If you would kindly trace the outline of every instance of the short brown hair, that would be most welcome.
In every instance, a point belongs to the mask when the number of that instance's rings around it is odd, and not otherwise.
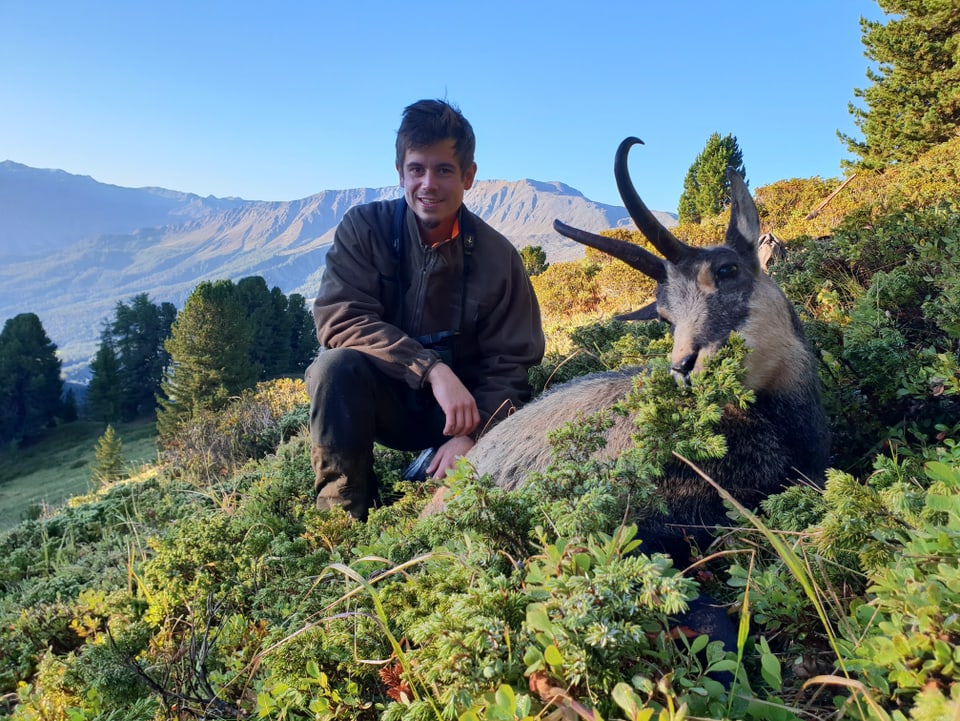
[[[454,139],[454,148],[460,167],[461,173],[465,173],[474,163],[476,140],[472,127],[458,108],[443,100],[425,100],[415,102],[404,109],[401,123],[396,140],[396,165],[402,170],[407,149],[416,148],[423,148],[448,139]]]

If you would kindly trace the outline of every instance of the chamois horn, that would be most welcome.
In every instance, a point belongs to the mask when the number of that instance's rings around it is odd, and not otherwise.
[[[644,143],[638,137],[627,137],[619,146],[615,157],[614,172],[618,189],[626,209],[639,230],[664,257],[667,263],[677,263],[690,254],[692,249],[674,236],[654,215],[640,198],[630,179],[627,164],[627,159],[631,145]],[[553,226],[557,232],[578,242],[621,260],[659,283],[666,281],[667,273],[665,261],[636,244],[576,229],[555,219]]]
[[[566,225],[557,219],[552,223],[557,232],[580,243],[596,249],[620,260],[659,283],[665,281],[667,276],[666,268],[662,260],[643,248],[633,243],[592,233]]]
[[[622,141],[617,150],[615,158],[614,173],[618,189],[626,209],[638,228],[656,249],[660,251],[668,262],[677,264],[693,250],[674,236],[666,227],[661,224],[641,199],[635,189],[629,176],[627,161],[630,148],[636,144],[643,144],[643,141],[635,137],[628,137]]]

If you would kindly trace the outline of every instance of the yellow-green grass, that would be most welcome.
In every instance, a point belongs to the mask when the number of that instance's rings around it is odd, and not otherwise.
[[[92,422],[77,422],[50,429],[42,440],[23,448],[3,448],[0,452],[0,531],[8,530],[25,517],[36,514],[38,510],[60,506],[71,497],[88,493],[96,487],[91,470],[94,461],[97,442],[105,429],[104,424]],[[120,424],[114,427],[121,441],[125,472],[132,473],[143,464],[156,462],[156,431],[153,417],[126,424]]]

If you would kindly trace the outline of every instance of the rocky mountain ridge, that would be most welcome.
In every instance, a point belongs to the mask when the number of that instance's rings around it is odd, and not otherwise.
[[[57,170],[42,170],[7,161],[0,163],[0,322],[23,312],[36,312],[52,341],[59,346],[67,377],[82,377],[98,344],[102,323],[112,317],[116,303],[146,291],[154,302],[171,301],[179,307],[200,281],[260,275],[287,294],[297,292],[310,299],[316,290],[334,229],[346,210],[357,204],[399,196],[399,187],[328,190],[294,201],[249,201],[237,198],[205,197],[158,188],[123,188]],[[624,208],[595,203],[561,182],[479,180],[464,198],[467,206],[508,237],[518,247],[541,245],[551,262],[582,258],[583,247],[558,235],[551,226],[555,218],[593,232],[631,224]],[[659,213],[666,225],[675,223],[674,215]]]

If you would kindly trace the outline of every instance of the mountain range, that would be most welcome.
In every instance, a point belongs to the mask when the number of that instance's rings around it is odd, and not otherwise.
[[[22,312],[37,313],[50,339],[58,346],[67,380],[83,380],[99,342],[102,325],[113,317],[116,304],[145,291],[153,302],[172,302],[179,308],[200,281],[259,275],[286,294],[299,293],[309,300],[317,289],[333,231],[345,212],[356,204],[399,197],[399,187],[328,190],[294,201],[253,201],[236,198],[205,197],[155,187],[127,188],[101,183],[92,178],[5,161],[0,163],[0,323]],[[576,259],[583,256],[583,247],[558,235],[552,228],[553,219],[594,232],[632,225],[625,208],[592,202],[567,184],[529,180],[479,180],[465,195],[465,204],[519,247],[541,245],[550,262]],[[665,225],[675,225],[676,215],[654,211]]]

